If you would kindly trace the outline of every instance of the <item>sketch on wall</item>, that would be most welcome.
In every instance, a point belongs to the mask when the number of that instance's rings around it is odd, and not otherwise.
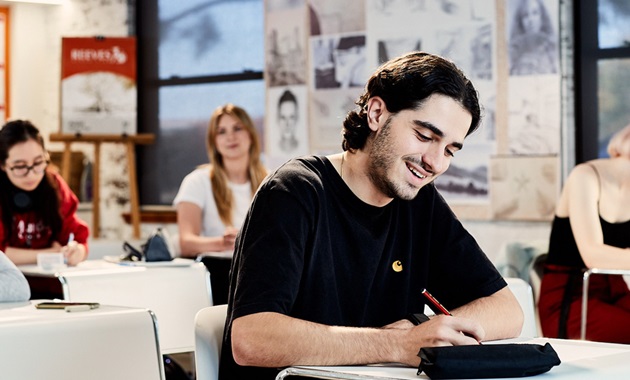
[[[560,120],[559,107],[560,93],[559,78],[555,76],[549,77],[509,77],[509,114],[508,125],[509,153],[525,155],[548,154],[558,154],[560,147]]]
[[[554,214],[555,202],[559,190],[558,167],[558,160],[556,156],[504,156],[500,157],[493,157],[491,161],[491,180],[492,214],[494,219],[509,220],[551,220]]]
[[[308,119],[310,142],[310,153],[326,154],[340,151],[342,123],[347,113],[357,107],[355,102],[361,93],[368,78],[368,61],[366,52],[367,40],[365,33],[366,19],[365,14],[366,0],[350,0],[341,2],[334,0],[314,0],[308,2],[308,12],[310,24],[309,53]]]
[[[367,79],[365,67],[366,63],[365,46],[365,35],[348,35],[340,36],[336,35],[334,36],[319,36],[311,38],[311,60],[313,68],[313,79],[314,89],[342,88],[355,87],[363,87]]]
[[[350,88],[348,89],[320,90],[311,92],[309,98],[310,126],[317,125],[317,128],[310,128],[311,144],[311,148],[314,153],[323,154],[337,152],[341,151],[341,140],[342,125],[348,112],[356,108],[355,102],[362,92],[363,88]]]
[[[528,75],[557,74],[559,69],[558,64],[559,59],[557,18],[550,15],[558,15],[558,0],[513,0],[508,2],[507,13],[508,27],[509,59],[510,65],[509,69],[510,75]]]
[[[346,0],[342,1],[336,0],[311,0],[309,3],[309,16],[311,35],[319,35],[342,34],[352,32],[365,31],[365,0]]]
[[[309,153],[309,147],[307,123],[308,118],[307,105],[306,86],[282,86],[270,88],[267,94],[268,98],[266,115],[266,135],[265,137],[267,158],[277,163],[281,163],[293,157],[304,155]]]
[[[283,10],[300,8],[304,6],[306,0],[265,0],[266,8],[266,12],[271,12]]]
[[[267,13],[266,32],[266,61],[265,76],[269,87],[306,84],[306,62],[307,58],[304,13],[303,6],[294,9],[280,10]]]

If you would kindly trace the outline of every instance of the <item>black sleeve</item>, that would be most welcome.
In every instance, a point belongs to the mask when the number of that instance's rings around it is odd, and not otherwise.
[[[232,270],[240,274],[231,278],[234,295],[233,318],[264,311],[270,311],[288,314],[296,297],[304,263],[304,257],[312,225],[311,203],[313,198],[307,182],[298,180],[284,181],[273,179],[264,184],[256,194],[242,229],[234,256],[235,261]]]

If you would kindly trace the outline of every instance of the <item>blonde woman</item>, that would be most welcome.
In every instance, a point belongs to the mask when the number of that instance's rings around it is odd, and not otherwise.
[[[539,315],[544,336],[577,339],[580,335],[582,288],[582,271],[588,268],[630,269],[630,189],[630,124],[614,135],[608,146],[609,158],[596,159],[576,166],[569,175],[558,202],[552,227],[545,273],[542,280],[539,304]],[[630,344],[630,290],[622,277],[617,275],[599,275],[591,277],[586,335],[586,339],[590,340]]]
[[[208,127],[206,143],[210,163],[199,167],[185,177],[173,202],[176,208],[179,233],[180,252],[182,257],[195,257],[201,253],[210,252],[232,251],[237,233],[244,219],[255,191],[268,173],[260,160],[260,143],[253,122],[245,110],[232,104],[227,104],[217,108],[212,115]],[[217,275],[213,273],[213,294],[215,292],[215,282]],[[213,268],[204,260],[209,270],[213,272]],[[223,267],[229,267],[229,262],[223,262]],[[227,277],[225,283],[227,296]]]

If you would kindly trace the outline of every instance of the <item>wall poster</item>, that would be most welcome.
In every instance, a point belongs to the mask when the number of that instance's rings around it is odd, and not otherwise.
[[[136,39],[132,37],[82,37],[76,38],[62,38],[61,99],[61,133],[74,134],[136,134],[137,130],[136,118],[137,110],[136,53]]]

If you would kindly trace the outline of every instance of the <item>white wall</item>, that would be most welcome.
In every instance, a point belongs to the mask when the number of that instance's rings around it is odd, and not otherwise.
[[[40,129],[45,138],[60,131],[59,107],[60,103],[61,45],[62,37],[90,37],[99,35],[112,37],[127,36],[129,28],[127,0],[67,0],[61,5],[47,5],[24,3],[9,3],[0,1],[0,5],[10,7],[10,78],[9,99],[10,103],[9,118],[14,119],[18,118],[30,120]],[[122,213],[129,210],[129,201],[128,188],[122,189],[116,185],[120,178],[127,178],[126,167],[126,152],[123,145],[104,144],[101,151],[101,237],[124,239],[131,236],[131,228],[122,220]],[[89,144],[73,144],[71,149],[83,151],[89,159],[93,160],[93,146]],[[63,150],[63,144],[47,142],[47,149],[52,150]],[[85,220],[91,223],[91,217]],[[126,198],[127,202],[119,201]]]
[[[506,243],[516,242],[531,243],[538,246],[540,242],[546,242],[549,238],[551,227],[551,222],[519,222],[497,221],[484,221],[462,220],[462,223],[465,227],[475,238],[480,246],[492,261],[495,262]]]
[[[30,4],[15,4],[10,7],[10,54],[9,58],[10,82],[9,94],[10,104],[10,119],[23,118],[30,120],[45,132],[52,131],[57,126],[45,109],[48,102],[46,100],[55,89],[49,87],[52,77],[59,74],[59,63],[52,62],[50,49],[47,45],[47,14],[51,6],[46,6]]]

